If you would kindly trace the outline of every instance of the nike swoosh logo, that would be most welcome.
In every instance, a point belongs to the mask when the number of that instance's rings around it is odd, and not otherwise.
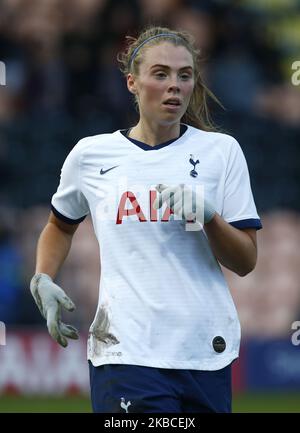
[[[110,168],[105,170],[102,168],[101,167],[100,174],[102,175],[106,174],[106,173],[115,168],[119,166],[114,166]]]

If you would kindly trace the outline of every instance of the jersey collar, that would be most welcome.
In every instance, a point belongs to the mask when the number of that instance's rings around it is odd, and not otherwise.
[[[145,151],[155,151],[167,146],[176,141],[183,136],[188,129],[188,125],[182,124],[180,126],[180,136],[176,138],[160,144],[155,146],[151,146],[138,140],[128,137],[127,136],[128,129],[118,131],[124,136],[124,138],[140,148]]]

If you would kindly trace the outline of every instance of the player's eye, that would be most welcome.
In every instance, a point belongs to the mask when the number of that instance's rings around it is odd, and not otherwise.
[[[162,79],[166,77],[166,73],[162,71],[159,71],[155,73],[155,77],[159,78],[157,79]]]
[[[181,74],[180,77],[181,79],[185,81],[190,79],[192,78],[191,74],[183,73],[185,74]]]

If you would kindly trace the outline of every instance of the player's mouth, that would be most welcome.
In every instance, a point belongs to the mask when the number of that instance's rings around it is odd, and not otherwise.
[[[181,107],[182,103],[180,99],[178,98],[169,98],[163,102],[163,106],[164,106],[173,111],[177,111]]]

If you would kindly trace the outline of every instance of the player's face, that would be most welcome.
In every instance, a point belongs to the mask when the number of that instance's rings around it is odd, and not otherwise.
[[[186,111],[194,88],[194,67],[192,55],[184,46],[176,46],[168,42],[164,42],[150,47],[144,50],[142,63],[140,65],[139,74],[136,78],[129,74],[128,81],[128,86],[131,91],[137,95],[140,114],[141,118],[145,117],[148,121],[168,125],[179,122]]]

